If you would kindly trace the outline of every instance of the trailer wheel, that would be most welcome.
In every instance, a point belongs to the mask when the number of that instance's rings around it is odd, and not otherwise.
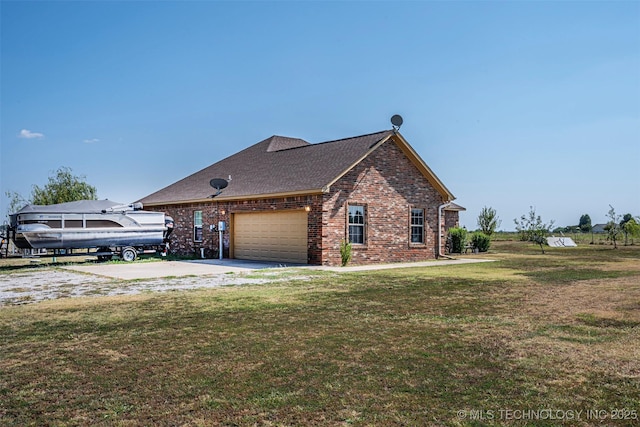
[[[135,249],[131,247],[125,247],[122,251],[121,253],[121,257],[124,261],[129,262],[134,262],[137,257],[137,253]]]

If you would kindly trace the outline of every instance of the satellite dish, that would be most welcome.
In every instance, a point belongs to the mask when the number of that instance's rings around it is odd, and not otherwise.
[[[403,124],[403,120],[401,116],[396,114],[391,117],[391,122],[394,128],[394,130],[398,130],[401,126]]]
[[[216,189],[217,190],[221,190],[227,187],[228,185],[228,181],[224,179],[219,178],[215,178],[210,180],[210,186]]]
[[[216,189],[216,193],[210,197],[212,197],[212,198],[218,195],[222,192],[222,189],[226,188],[228,185],[228,181],[224,179],[219,178],[215,178],[210,180],[210,186]]]

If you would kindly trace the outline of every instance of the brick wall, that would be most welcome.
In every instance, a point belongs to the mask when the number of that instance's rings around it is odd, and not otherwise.
[[[444,227],[445,225],[445,232],[449,230],[451,228],[460,226],[459,225],[459,212],[457,211],[449,211],[445,210],[444,212],[445,222]]]
[[[219,221],[224,221],[229,226],[232,213],[288,210],[299,210],[309,206],[308,220],[309,224],[308,235],[308,256],[310,264],[320,264],[321,253],[320,249],[321,241],[320,236],[322,213],[322,195],[316,195],[224,202],[215,202],[215,198],[209,203],[201,203],[158,206],[154,206],[152,210],[166,213],[175,219],[175,227],[170,239],[170,253],[188,256],[200,256],[200,249],[204,247],[206,258],[212,258],[217,255],[219,244],[219,234],[217,230],[211,231],[210,225],[217,227]],[[202,211],[203,225],[202,242],[193,242],[194,211]],[[223,234],[223,257],[229,257],[230,230],[227,226],[227,230]]]
[[[443,198],[404,154],[394,142],[388,141],[376,150],[333,185],[329,194],[325,195],[323,210],[322,260],[325,265],[339,265],[341,261],[339,248],[341,241],[347,237],[347,203],[366,205],[366,241],[364,245],[352,245],[352,265],[391,262],[415,261],[435,258],[437,253],[437,238],[438,206],[443,203]],[[412,207],[425,209],[425,244],[410,244],[410,211]]]

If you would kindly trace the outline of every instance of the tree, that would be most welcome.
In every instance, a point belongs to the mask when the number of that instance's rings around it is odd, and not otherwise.
[[[491,236],[496,229],[501,226],[501,221],[497,215],[495,209],[486,206],[482,208],[477,220],[477,224],[481,231],[487,236]]]
[[[29,200],[24,199],[24,197],[18,193],[13,191],[6,191],[5,194],[9,200],[8,209],[7,207],[6,217],[14,213],[19,210],[26,205],[29,204]]]
[[[622,229],[625,235],[625,247],[628,243],[628,237],[631,236],[632,238],[640,237],[640,217],[636,218],[633,217],[628,220],[622,225]],[[633,239],[631,243],[633,244]]]
[[[615,209],[610,205],[610,209],[607,215],[610,218],[605,227],[608,234],[608,239],[613,241],[614,249],[617,249],[617,238],[621,231],[620,220],[620,216],[615,214]]]
[[[629,234],[625,227],[625,226],[629,221],[633,220],[633,216],[629,213],[628,213],[623,216],[621,221],[620,222],[621,231],[623,232],[625,239],[625,246],[629,245],[628,244],[628,238]]]
[[[86,183],[83,177],[74,176],[70,167],[61,167],[56,171],[54,175],[48,178],[49,182],[42,188],[36,185],[33,185],[30,199],[26,199],[18,193],[13,191],[6,191],[5,194],[9,200],[7,216],[14,213],[29,204],[46,205],[61,203],[80,200],[97,200],[97,192],[96,188]]]
[[[32,198],[31,203],[38,205],[48,205],[74,201],[83,200],[97,200],[97,189],[85,182],[85,177],[73,176],[71,168],[62,166],[56,171],[54,176],[49,176],[49,180],[47,184],[41,188],[35,184],[32,189]]]
[[[537,243],[540,247],[543,254],[545,253],[543,246],[545,242],[545,238],[551,228],[553,227],[554,221],[552,220],[547,224],[543,222],[541,216],[536,214],[534,206],[530,206],[530,212],[526,215],[522,215],[518,221],[517,217],[514,221],[516,225],[516,230],[519,232],[521,241],[531,241]]]
[[[580,218],[578,226],[582,232],[586,233],[590,231],[591,231],[592,227],[591,219],[589,215],[587,214],[583,214]]]

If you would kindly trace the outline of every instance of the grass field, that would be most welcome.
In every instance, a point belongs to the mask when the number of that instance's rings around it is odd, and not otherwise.
[[[609,239],[608,234],[604,233],[550,233],[549,236],[552,235],[558,237],[562,236],[569,237],[575,242],[580,245],[604,245],[613,246],[613,242]],[[519,241],[521,236],[516,232],[501,232],[503,231],[494,233],[493,240],[498,241]],[[626,242],[628,246],[636,245],[640,245],[640,239],[628,236]],[[617,240],[617,245],[621,246],[625,245],[625,237],[623,233],[619,233]]]
[[[619,247],[583,245],[577,248],[550,248],[544,256],[535,245],[513,241],[496,242],[487,257],[498,261],[492,263],[315,275],[308,280],[197,291],[114,297],[63,299],[29,305],[0,308],[0,425],[256,425],[260,426],[311,425],[445,425],[639,425],[640,410],[640,246]],[[14,274],[8,268],[0,274]]]

